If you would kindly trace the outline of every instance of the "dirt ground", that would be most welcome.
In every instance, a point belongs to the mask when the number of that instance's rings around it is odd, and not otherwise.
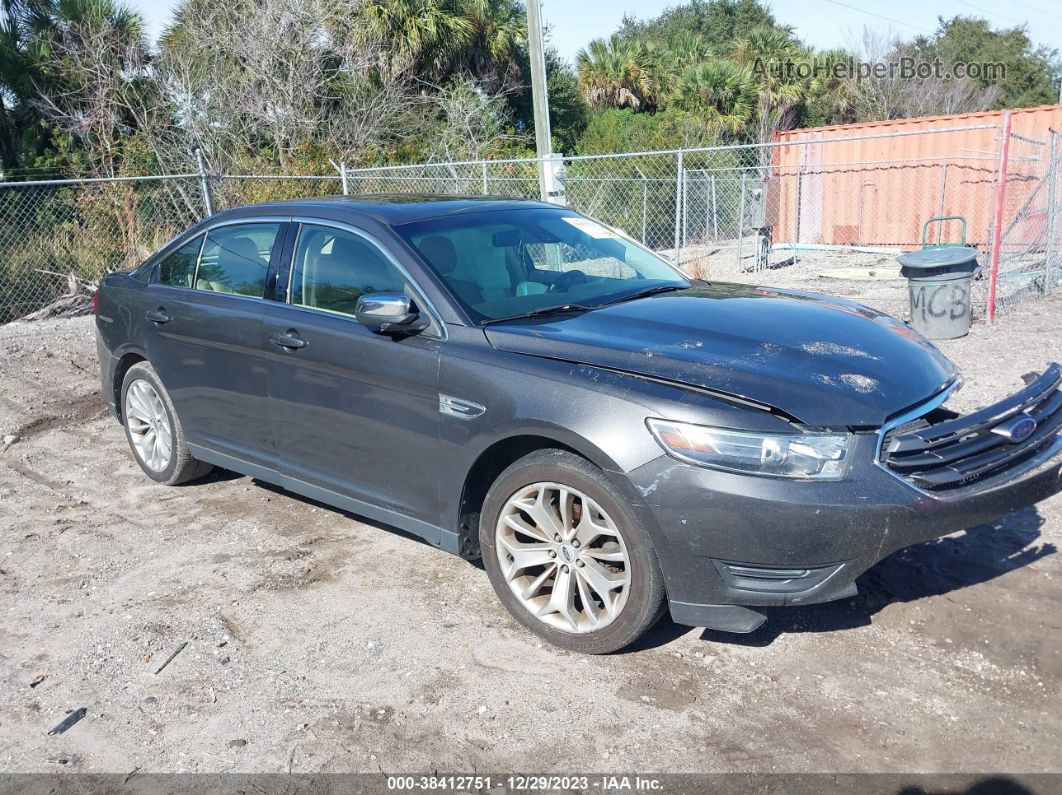
[[[766,625],[750,636],[733,636],[662,623],[636,650],[607,657],[585,657],[544,646],[507,616],[479,568],[398,533],[227,472],[178,489],[153,485],[135,466],[119,425],[105,415],[98,388],[91,318],[0,326],[0,440],[0,475],[0,769],[7,771],[366,771],[471,771],[1062,772],[1062,555],[1062,499],[899,553],[861,577],[858,597],[827,605],[771,610]],[[1022,374],[1062,358],[1062,295],[1007,314],[994,329],[979,324],[967,338],[942,345],[968,377],[958,405],[968,410],[1020,388]],[[821,285],[823,291],[866,291],[867,302],[897,311],[895,290],[878,296],[867,285]],[[47,734],[68,712],[85,707],[86,717],[62,735]]]

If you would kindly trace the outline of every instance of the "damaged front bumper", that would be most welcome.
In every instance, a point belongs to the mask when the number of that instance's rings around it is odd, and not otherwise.
[[[1004,401],[963,418],[935,406],[875,433],[855,433],[847,476],[837,481],[804,481],[743,475],[696,467],[665,455],[625,475],[639,495],[637,508],[644,513],[665,576],[672,617],[678,623],[737,632],[752,632],[765,618],[750,607],[819,603],[856,594],[855,579],[876,563],[901,548],[982,524],[1062,491],[1062,393],[1057,392],[1062,373],[1055,364],[1035,383]],[[1038,418],[1038,431],[1024,449],[1000,440],[988,436],[999,423],[1028,414]],[[926,487],[925,473],[944,469],[964,474],[936,492]],[[928,456],[956,460],[920,470],[907,462],[925,461]],[[902,451],[890,459],[885,442]],[[1002,461],[993,471],[980,462]]]

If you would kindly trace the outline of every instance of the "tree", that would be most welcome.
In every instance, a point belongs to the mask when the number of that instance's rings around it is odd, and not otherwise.
[[[355,160],[381,156],[411,130],[424,127],[413,115],[424,101],[411,91],[406,74],[379,70],[384,45],[373,41],[369,32],[353,24],[355,5],[342,0],[234,0],[222,5],[209,0],[185,0],[162,39],[156,71],[177,123],[168,125],[163,118],[153,131],[156,147],[169,167],[178,167],[197,147],[203,150],[211,167],[222,170],[240,162],[271,161],[287,168],[310,151],[324,152],[317,165],[328,169],[328,157]]]
[[[918,36],[911,45],[911,54],[923,60],[938,58],[948,67],[958,63],[1001,64],[1006,72],[1002,76],[986,73],[973,79],[984,89],[995,89],[994,101],[988,107],[1024,107],[1052,103],[1058,100],[1058,82],[1062,74],[1057,51],[1044,47],[1035,47],[1024,26],[994,31],[987,20],[961,16],[950,19],[938,18],[938,29],[934,36]]]
[[[475,33],[474,22],[463,13],[457,0],[366,0],[359,11],[368,31],[376,40],[388,43],[382,55],[382,61],[391,72],[411,71],[437,79],[445,64],[471,42]]]
[[[121,167],[123,142],[136,131],[136,117],[129,112],[131,100],[141,104],[147,101],[149,56],[140,16],[111,0],[36,0],[8,9],[10,30],[8,45],[18,46],[17,36],[21,35],[25,45],[20,58],[10,55],[23,69],[22,81],[32,85],[32,94],[22,100],[46,119],[55,124],[59,132],[75,139],[87,154],[91,166],[102,174],[112,175]]]
[[[712,128],[699,114],[687,112],[676,107],[669,107],[655,114],[637,112],[629,108],[612,108],[592,114],[585,131],[579,140],[577,149],[580,154],[591,154],[621,152],[632,152],[705,146],[716,143],[718,130]]]
[[[1001,92],[998,86],[986,86],[968,77],[963,79],[945,77],[911,78],[894,71],[877,75],[873,73],[861,79],[850,77],[844,81],[843,92],[846,104],[845,121],[867,121],[970,112],[988,109],[997,106]],[[913,62],[925,58],[911,44],[871,29],[864,29],[858,58],[867,63],[902,63],[905,58]]]
[[[6,168],[13,167],[17,162],[24,138],[28,136],[28,130],[36,124],[39,116],[30,108],[29,101],[34,95],[34,69],[32,61],[27,55],[24,26],[21,14],[23,7],[17,0],[3,0],[0,4],[0,165]]]
[[[555,51],[546,51],[546,63],[547,83],[553,150],[560,152],[577,152],[577,140],[585,129],[589,118],[590,110],[580,91],[578,77],[570,67],[559,59]]]
[[[800,111],[799,127],[822,126],[852,122],[857,120],[852,112],[853,88],[844,76],[844,71],[853,60],[851,55],[845,49],[831,49],[815,53],[813,57],[817,68],[809,79]]]
[[[594,39],[576,55],[580,89],[586,102],[594,109],[620,108],[627,107],[637,110],[654,110],[659,98],[658,82],[655,73],[655,65],[645,45],[637,40],[614,36],[607,40]]]
[[[713,55],[728,57],[737,43],[755,29],[780,27],[768,7],[756,0],[694,0],[668,9],[653,20],[639,21],[631,17],[625,18],[618,33],[621,37],[657,41],[665,48],[678,52],[686,49],[681,40],[698,40],[708,44]]]
[[[526,13],[522,5],[514,0],[462,0],[462,8],[474,27],[472,38],[457,61],[455,71],[461,71],[480,81],[492,82],[501,90],[514,90],[521,71],[519,63],[527,38]]]
[[[577,140],[585,129],[591,111],[581,94],[578,77],[572,67],[562,60],[553,46],[546,46],[545,61],[553,151],[568,153],[576,152]],[[529,58],[522,52],[520,80],[521,90],[512,93],[508,96],[517,130],[525,134],[533,133],[533,100],[530,89],[531,78]]]
[[[756,85],[757,94],[758,138],[761,142],[769,140],[775,129],[786,129],[796,122],[792,113],[804,97],[806,87],[793,66],[807,59],[808,53],[787,30],[770,27],[760,27],[752,30],[736,46],[733,56],[735,61],[749,69]]]
[[[436,124],[428,137],[431,143],[430,159],[442,161],[463,161],[483,159],[501,154],[512,154],[504,151],[505,147],[526,140],[521,136],[514,134],[509,114],[509,108],[503,95],[488,93],[483,86],[468,78],[456,77],[432,100],[438,111]]]
[[[637,44],[644,49],[652,66],[656,87],[658,107],[663,107],[670,101],[684,73],[691,67],[711,58],[731,61],[737,44],[756,29],[777,29],[791,37],[791,29],[778,26],[769,9],[756,0],[694,0],[689,3],[670,8],[654,19],[639,21],[629,17],[625,18],[616,36]]]
[[[695,64],[687,69],[678,82],[672,101],[676,107],[699,115],[712,127],[720,131],[734,135],[741,133],[753,118],[756,110],[756,85],[749,70],[731,61],[714,59]]]
[[[526,41],[526,22],[523,7],[515,0],[365,0],[357,12],[372,39],[382,44],[381,64],[385,71],[393,74],[405,72],[439,86],[455,75],[464,73],[478,80],[492,82],[495,88],[513,88],[512,77],[519,73],[518,61],[520,49]]]

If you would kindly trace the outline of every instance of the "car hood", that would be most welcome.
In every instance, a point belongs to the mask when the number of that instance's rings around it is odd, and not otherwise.
[[[878,426],[894,414],[934,395],[956,376],[954,365],[923,336],[899,320],[847,300],[806,293],[731,284],[709,284],[605,307],[580,314],[564,314],[496,324],[484,329],[490,342],[496,349],[615,369],[703,388],[774,407],[807,424],[819,426]]]

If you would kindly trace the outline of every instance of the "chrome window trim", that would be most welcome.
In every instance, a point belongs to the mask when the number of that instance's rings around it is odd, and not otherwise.
[[[235,293],[229,293],[207,290],[197,290],[190,288],[176,286],[157,283],[151,286],[163,289],[171,289],[201,295],[219,296],[231,299],[239,299],[251,302],[258,302],[260,306],[263,299],[256,296],[251,296]]]
[[[268,223],[288,224],[292,219],[288,216],[253,216],[251,217],[221,220],[206,227],[201,232],[202,240],[192,285],[189,289],[195,292],[242,297],[260,301],[265,299],[265,285],[263,285],[263,296],[251,296],[235,293],[228,293],[211,290],[203,290],[197,287],[199,270],[201,263],[207,236],[216,229],[228,226]],[[277,238],[274,239],[273,247],[275,247],[281,231],[278,229]],[[270,260],[273,253],[271,249]]]
[[[297,222],[297,227],[296,234],[289,262],[287,264],[287,283],[284,290],[284,303],[293,306],[303,306],[292,304],[292,288],[294,277],[294,269],[296,257],[301,241],[303,230],[306,224],[301,222]],[[319,311],[331,311],[323,309]]]
[[[289,223],[294,219],[289,215],[283,215],[277,216],[271,215],[253,216],[243,216],[236,218],[230,218],[212,222],[201,230],[207,233],[221,227],[246,224],[259,223]]]
[[[285,304],[291,307],[313,312],[320,312],[333,316],[346,318],[356,323],[358,322],[353,315],[321,308],[292,303],[291,294],[295,261],[304,225],[309,225],[329,227],[350,233],[362,239],[379,251],[389,263],[395,267],[416,294],[417,298],[431,317],[440,332],[419,335],[437,339],[446,340],[448,336],[446,326],[436,308],[410,273],[381,241],[369,233],[357,227],[340,221],[304,216],[293,216],[289,221],[300,224],[288,266],[288,280],[285,290]]]

